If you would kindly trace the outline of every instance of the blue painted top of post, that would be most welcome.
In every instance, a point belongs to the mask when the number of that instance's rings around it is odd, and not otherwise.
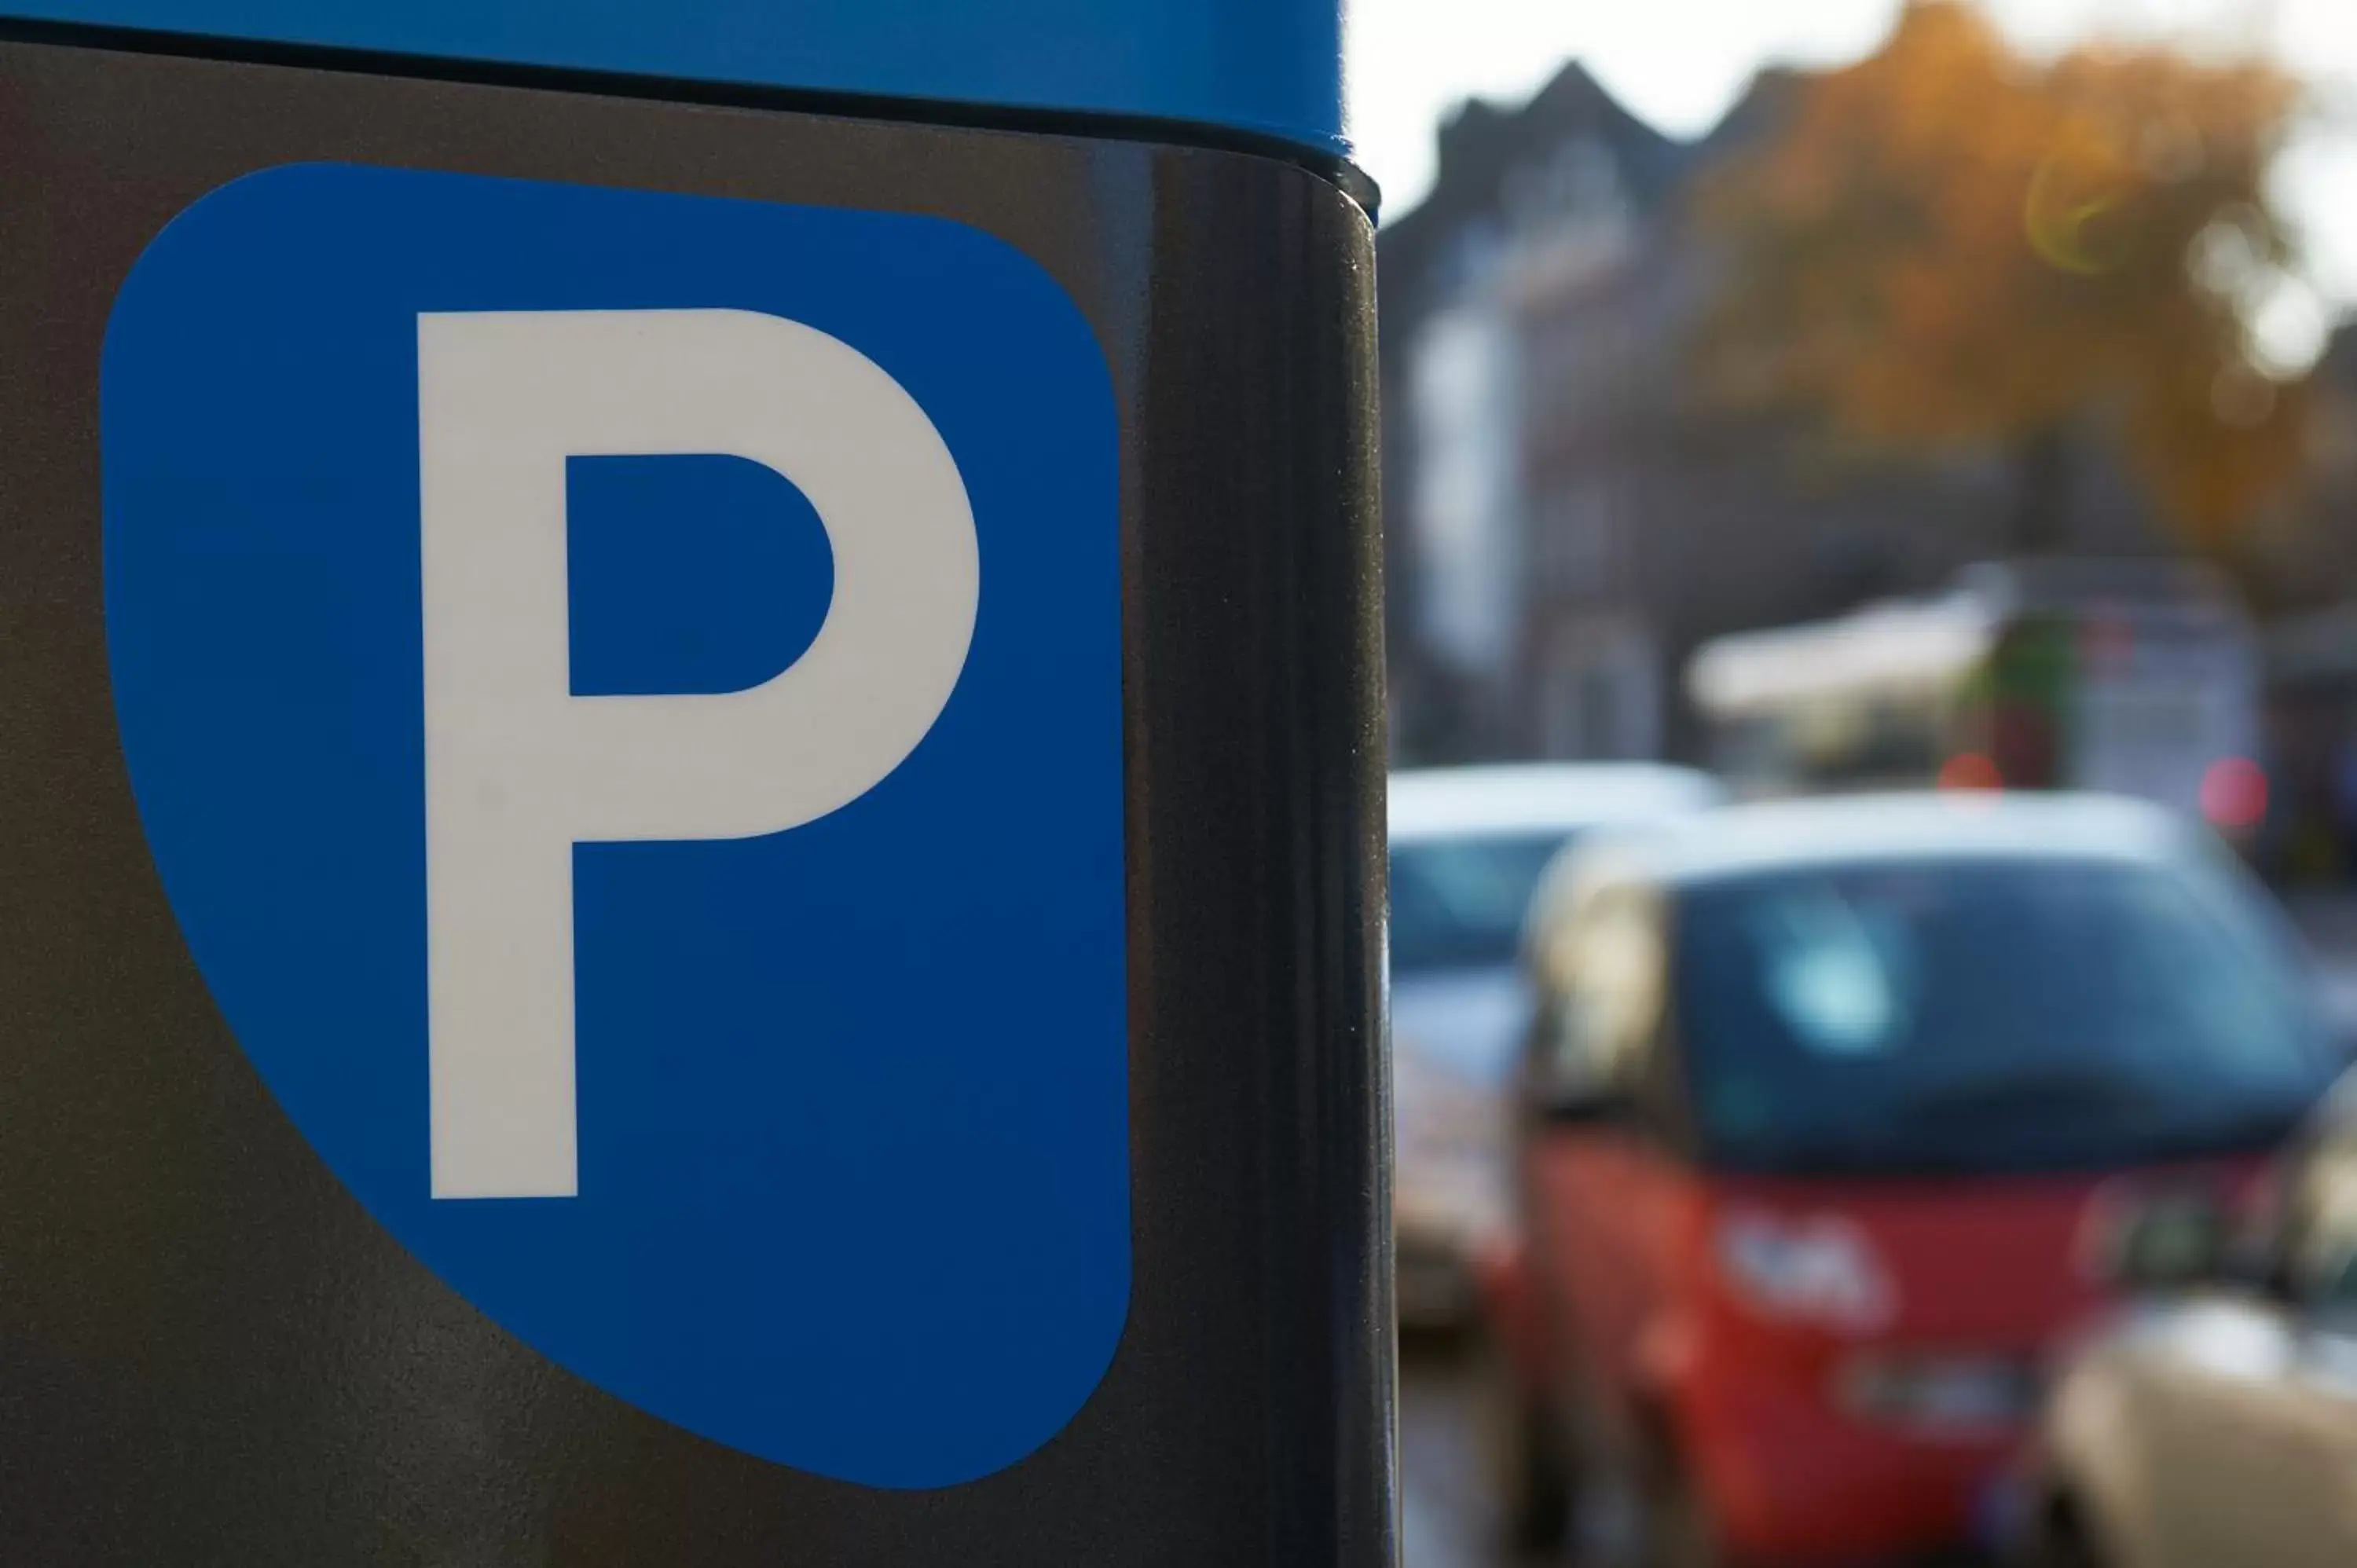
[[[1342,155],[1340,0],[0,0],[0,17],[511,66],[562,68],[693,82],[862,94],[960,104],[1148,117],[1270,136],[1318,153]]]

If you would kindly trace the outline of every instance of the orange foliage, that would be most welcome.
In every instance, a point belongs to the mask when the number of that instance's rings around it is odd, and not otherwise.
[[[1727,247],[1729,282],[1705,341],[1710,384],[1751,403],[1793,403],[1823,413],[1841,435],[1899,450],[1971,445],[2021,447],[2066,430],[2093,427],[2108,434],[2164,509],[2199,542],[2216,546],[2287,480],[2298,464],[2304,387],[2270,379],[2254,360],[2245,322],[2253,286],[2292,264],[2292,241],[2266,198],[2266,173],[2300,106],[2296,83],[2265,65],[2201,62],[2161,48],[2090,48],[2042,65],[2018,57],[1978,13],[1951,0],[1916,0],[1883,51],[1855,68],[1805,80],[1767,140],[1717,170],[1700,195],[1704,231]]]

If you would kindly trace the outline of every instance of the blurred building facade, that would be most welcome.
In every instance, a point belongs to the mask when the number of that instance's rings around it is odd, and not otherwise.
[[[2317,413],[2311,428],[2308,486],[2297,502],[2264,521],[2253,542],[2250,576],[2262,608],[2271,614],[2266,641],[2269,767],[2274,789],[2266,865],[2276,880],[2298,885],[2357,881],[2357,326],[2337,331],[2314,375]]]
[[[2246,575],[2262,611],[2273,618],[2306,617],[2322,610],[2340,609],[2342,618],[2357,621],[2357,325],[2344,325],[2333,334],[2311,377],[2315,407],[2309,435],[2305,482],[2300,494],[2260,521],[2253,534]],[[2357,646],[2349,654],[2357,662]]]
[[[1518,757],[1698,759],[1705,747],[1682,684],[1691,650],[1715,635],[1835,614],[1872,598],[1935,589],[1963,564],[2005,553],[2016,515],[2014,467],[1996,453],[1893,463],[1836,453],[1782,420],[1716,403],[1695,389],[1691,349],[1720,263],[1690,216],[1689,196],[1716,162],[1771,128],[1801,79],[1770,72],[1707,137],[1675,142],[1635,119],[1575,63],[1520,110],[1469,102],[1440,132],[1438,178],[1429,198],[1379,237],[1394,748],[1404,759],[1426,762]],[[2090,451],[2072,464],[2058,551],[2115,555],[2165,551],[2167,539],[2134,489]]]

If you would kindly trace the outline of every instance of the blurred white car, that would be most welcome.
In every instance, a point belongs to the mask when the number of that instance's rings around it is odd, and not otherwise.
[[[1523,916],[1542,875],[1559,850],[1586,829],[1645,822],[1708,807],[1721,797],[1708,775],[1652,763],[1520,764],[1404,771],[1390,779],[1391,1001],[1395,1103],[1395,1224],[1400,1314],[1405,1323],[1438,1326],[1462,1322],[1475,1305],[1467,1261],[1470,1247],[1504,1219],[1503,1088],[1527,1021],[1529,996],[1516,960]]]
[[[2124,1212],[2102,1260],[2114,1280],[2141,1294],[2132,1308],[2079,1339],[2061,1360],[2041,1420],[2018,1466],[2018,1487],[2006,1511],[2023,1568],[2344,1568],[2357,1561],[2357,1074],[2344,1079],[2236,1212],[2231,1194],[2188,1186]]]

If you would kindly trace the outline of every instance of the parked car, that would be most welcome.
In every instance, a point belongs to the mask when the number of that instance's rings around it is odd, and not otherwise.
[[[1532,916],[1527,952],[1536,993],[1519,1095],[1519,1248],[1496,1252],[1484,1279],[1512,1370],[1515,1432],[1505,1477],[1517,1526],[1534,1543],[1577,1524],[1588,1545],[1658,1564],[1876,1563],[1961,1546],[1987,1532],[2054,1337],[2106,1298],[2091,1251],[2145,1183],[2244,1193],[2330,1079],[2330,1059],[2291,942],[2237,862],[2202,831],[2150,806],[2081,795],[1848,798],[1736,807],[1590,843],[1548,874]]]
[[[1394,1060],[1395,1203],[1399,1302],[1404,1321],[1432,1326],[1457,1326],[1474,1310],[1466,1249],[1502,1214],[1503,1146],[1501,1091],[1524,1030],[1529,996],[1514,960],[1531,893],[1549,862],[1573,837],[1598,826],[1632,824],[1708,805],[1718,794],[1708,776],[1684,768],[1642,764],[1536,764],[1403,771],[1390,783],[1392,1020]]]
[[[2153,1294],[2078,1348],[2057,1374],[2049,1406],[2025,1459],[2019,1558],[2040,1568],[2337,1568],[2357,1563],[2357,1081],[2335,1093],[2312,1133],[2286,1161],[2269,1217],[2245,1242],[2227,1218],[2199,1208],[2157,1205],[2136,1218],[2123,1258],[2126,1280]]]

